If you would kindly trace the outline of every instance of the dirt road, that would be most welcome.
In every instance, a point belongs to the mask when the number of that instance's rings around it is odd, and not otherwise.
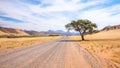
[[[102,58],[101,58],[95,54],[90,52],[79,45],[74,41],[71,41],[67,38],[69,37],[63,37],[62,39],[46,43],[38,45],[31,46],[24,48],[22,48],[18,50],[13,51],[9,53],[0,55],[0,68],[120,68],[118,67],[113,63],[109,61]]]

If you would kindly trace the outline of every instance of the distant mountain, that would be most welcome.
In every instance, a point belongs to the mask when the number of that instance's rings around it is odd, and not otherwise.
[[[36,36],[47,36],[49,34],[47,32],[41,31],[42,32],[36,31],[30,31],[24,30],[25,32],[31,35]]]
[[[62,30],[48,30],[47,33],[49,34],[53,34],[66,35],[79,35],[79,33],[71,32],[66,32]]]
[[[38,32],[40,31],[36,31],[24,30],[12,28],[1,27],[0,25],[0,35],[6,35],[11,36],[9,35],[18,36],[27,36],[31,35],[36,36],[42,36],[55,35],[79,35],[79,33],[73,32],[68,32],[61,30],[54,30],[42,31]],[[108,31],[109,30],[113,30],[120,29],[120,25],[116,25],[112,26],[107,26],[103,28],[103,29],[98,31],[94,31],[94,33],[96,33],[107,30]]]
[[[116,25],[112,26],[107,26],[102,29],[102,31],[105,30],[111,30],[120,29],[120,25]]]
[[[21,36],[28,36],[29,34],[20,29],[8,28],[4,27],[0,27],[0,35],[8,35]]]
[[[62,35],[60,34],[64,32],[65,31],[59,30],[54,31],[56,30],[48,30],[47,33],[50,34],[57,34]]]
[[[36,31],[30,30],[32,31],[28,30],[24,30],[12,28],[0,27],[0,35],[6,35],[11,36],[9,35],[16,36],[26,36],[30,35],[35,36],[43,36],[56,35],[79,35],[79,33],[71,32],[66,32],[62,30],[55,30],[41,31]]]
[[[42,31],[41,32],[37,31],[26,31],[25,29],[25,32],[31,35],[36,36],[43,36],[56,35],[80,35],[78,33],[70,32],[66,32],[62,30],[54,30]]]

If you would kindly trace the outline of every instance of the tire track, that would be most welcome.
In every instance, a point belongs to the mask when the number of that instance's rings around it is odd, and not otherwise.
[[[104,59],[100,57],[96,54],[91,52],[86,49],[85,49],[79,45],[75,42],[73,41],[69,41],[68,37],[64,37],[58,40],[46,43],[39,45],[35,45],[24,48],[19,49],[9,53],[0,55],[0,68],[120,68],[113,63],[108,60]]]
[[[94,68],[120,68],[120,67],[113,63],[109,60],[107,60],[101,57],[94,53],[89,51],[86,49],[85,49],[78,44],[77,43],[73,43],[73,44],[76,48],[84,57],[92,66]]]

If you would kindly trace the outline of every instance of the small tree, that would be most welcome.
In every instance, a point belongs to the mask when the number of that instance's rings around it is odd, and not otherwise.
[[[95,30],[93,29],[98,27],[97,26],[95,23],[93,23],[90,21],[86,19],[82,20],[81,18],[81,20],[73,21],[72,22],[65,25],[65,26],[67,30],[71,30],[74,29],[74,30],[79,32],[82,39],[82,40],[86,40],[84,38],[84,35],[88,33],[91,33]]]

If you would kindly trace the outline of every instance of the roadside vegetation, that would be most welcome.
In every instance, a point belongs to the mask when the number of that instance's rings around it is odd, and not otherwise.
[[[79,36],[71,36],[70,39],[75,41],[76,39],[76,42],[79,40],[79,42],[78,42],[80,46],[81,46],[91,51],[96,53],[102,57],[107,59],[111,60],[120,64],[120,29],[117,30],[103,31],[100,32],[95,34],[90,35],[86,35],[86,37],[85,35],[86,41],[80,41],[81,39]]]
[[[55,34],[51,34],[48,36],[59,36],[61,35]]]
[[[55,40],[60,38],[60,36],[53,36],[41,37],[37,37],[29,36],[23,37],[24,36],[17,38],[0,38],[0,51],[3,51],[7,49],[11,49],[20,47],[32,45],[44,43],[50,41]],[[28,37],[29,37],[29,38],[28,39]]]
[[[36,36],[30,35],[26,36],[28,35],[24,36],[20,36],[10,35],[0,35],[0,38],[26,38],[39,37],[47,37],[45,36]],[[51,35],[47,35],[50,36],[61,36],[57,34],[49,34]]]
[[[39,37],[37,36],[29,36],[31,35],[25,36],[21,36],[9,35],[0,35],[0,38],[28,38],[35,37]]]

